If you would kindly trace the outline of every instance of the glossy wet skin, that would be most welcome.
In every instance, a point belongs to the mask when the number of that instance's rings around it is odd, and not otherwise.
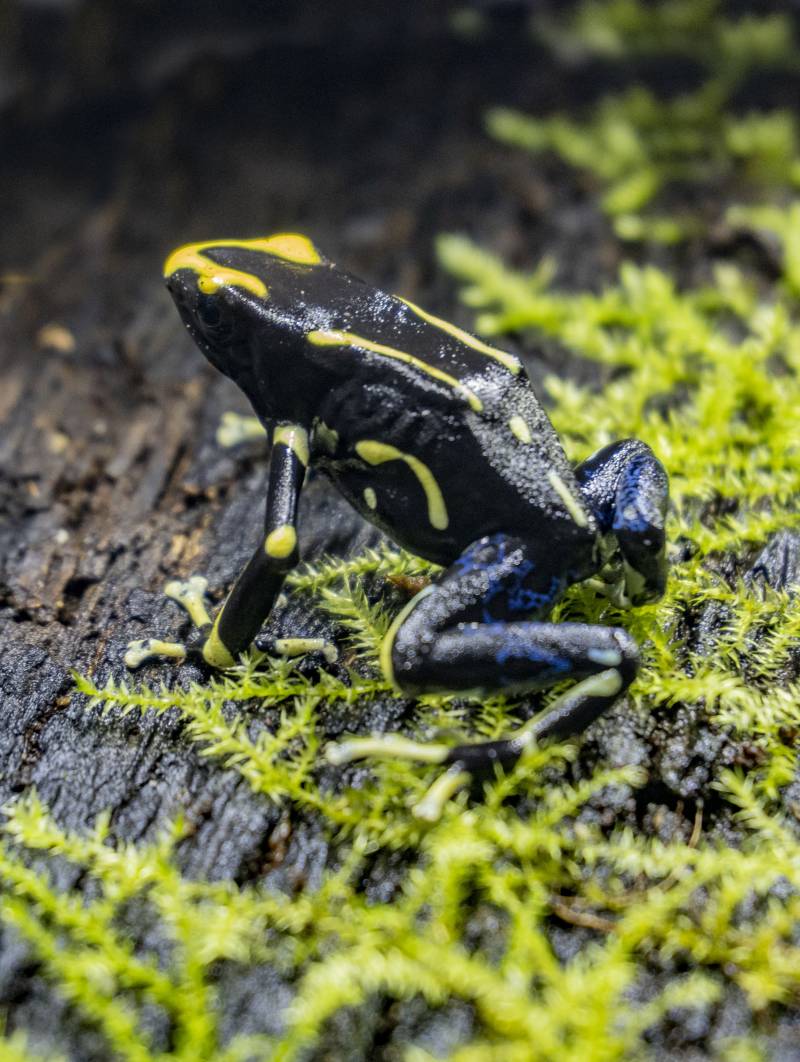
[[[395,541],[447,568],[438,581],[411,601],[389,630],[380,659],[387,678],[405,692],[542,687],[569,676],[579,681],[573,692],[557,701],[529,738],[578,732],[613,702],[634,678],[639,657],[633,641],[622,629],[546,622],[551,608],[570,584],[593,576],[598,587],[623,606],[653,601],[663,593],[666,574],[664,527],[668,478],[647,445],[632,439],[614,443],[573,470],[519,360],[404,300],[373,288],[328,262],[307,238],[291,233],[263,239],[192,244],[173,252],[164,267],[167,286],[192,337],[209,360],[243,389],[273,442],[265,535],[202,644],[202,656],[213,666],[227,666],[249,645],[271,608],[287,571],[297,562],[296,505],[309,464],[326,474],[351,504]],[[503,742],[445,751],[438,762],[477,766],[514,760],[525,743],[519,736]]]
[[[289,421],[303,425],[310,434],[313,460],[360,512],[406,548],[442,564],[451,563],[468,545],[484,535],[502,531],[558,542],[571,553],[570,576],[578,579],[593,571],[597,529],[592,513],[584,507],[574,475],[517,359],[503,351],[488,355],[425,319],[404,301],[371,288],[329,264],[301,265],[237,248],[208,249],[206,256],[227,271],[256,278],[269,294],[261,297],[245,286],[227,285],[211,296],[200,291],[195,271],[181,268],[167,280],[186,325],[208,359],[244,389],[268,432],[275,423]],[[475,506],[476,483],[480,482],[481,505]]]

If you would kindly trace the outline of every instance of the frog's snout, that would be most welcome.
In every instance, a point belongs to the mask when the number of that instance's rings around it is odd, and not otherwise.
[[[179,306],[197,301],[197,287],[196,278],[182,270],[170,274],[165,277],[165,285],[171,296]]]
[[[183,321],[189,326],[196,328],[200,326],[202,319],[200,308],[201,294],[198,289],[196,277],[187,271],[180,270],[165,277],[165,285],[173,300]]]

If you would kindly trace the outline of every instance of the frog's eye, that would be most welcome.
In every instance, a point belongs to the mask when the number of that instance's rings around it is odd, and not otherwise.
[[[210,327],[214,327],[219,323],[221,315],[220,308],[217,300],[213,297],[208,296],[199,298],[197,306],[197,314],[200,320],[206,325]]]

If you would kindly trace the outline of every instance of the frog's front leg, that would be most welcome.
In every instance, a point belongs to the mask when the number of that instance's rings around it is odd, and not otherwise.
[[[568,584],[556,551],[504,535],[494,535],[472,545],[436,584],[425,589],[401,612],[385,638],[381,659],[387,678],[404,693],[542,688],[568,678],[582,680],[551,704],[546,711],[504,739],[452,747],[445,744],[427,745],[389,736],[353,739],[327,748],[327,758],[336,764],[367,756],[408,758],[452,767],[416,810],[423,818],[435,817],[443,800],[471,775],[514,763],[529,743],[544,738],[564,738],[583,731],[627,689],[638,669],[638,646],[623,629],[573,623],[556,624],[542,621]]]
[[[126,662],[130,666],[136,666],[149,656],[163,655],[181,658],[187,651],[199,653],[208,665],[219,668],[231,667],[241,652],[248,648],[270,611],[288,572],[298,561],[296,522],[298,501],[309,459],[308,434],[304,427],[292,424],[279,424],[274,429],[264,537],[237,580],[213,623],[202,604],[200,583],[193,584],[200,595],[191,592],[192,581],[182,584],[168,584],[167,591],[189,611],[200,630],[186,648],[177,643],[165,643],[150,639],[129,645]],[[276,650],[290,656],[301,650],[291,639],[276,643]]]

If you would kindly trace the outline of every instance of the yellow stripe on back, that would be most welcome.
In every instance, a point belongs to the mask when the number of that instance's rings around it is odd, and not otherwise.
[[[494,348],[455,325],[424,310],[409,300],[400,296],[395,296],[413,311],[417,316],[455,338],[469,347],[494,359],[502,364],[514,374],[518,374],[522,368],[521,363],[517,357],[507,352]]]
[[[483,409],[483,404],[478,396],[453,376],[404,351],[369,340],[350,332],[331,330],[315,330],[306,335],[307,340],[316,346],[343,346],[367,350],[414,366],[428,375],[445,383],[452,388],[465,400],[476,413]]]

